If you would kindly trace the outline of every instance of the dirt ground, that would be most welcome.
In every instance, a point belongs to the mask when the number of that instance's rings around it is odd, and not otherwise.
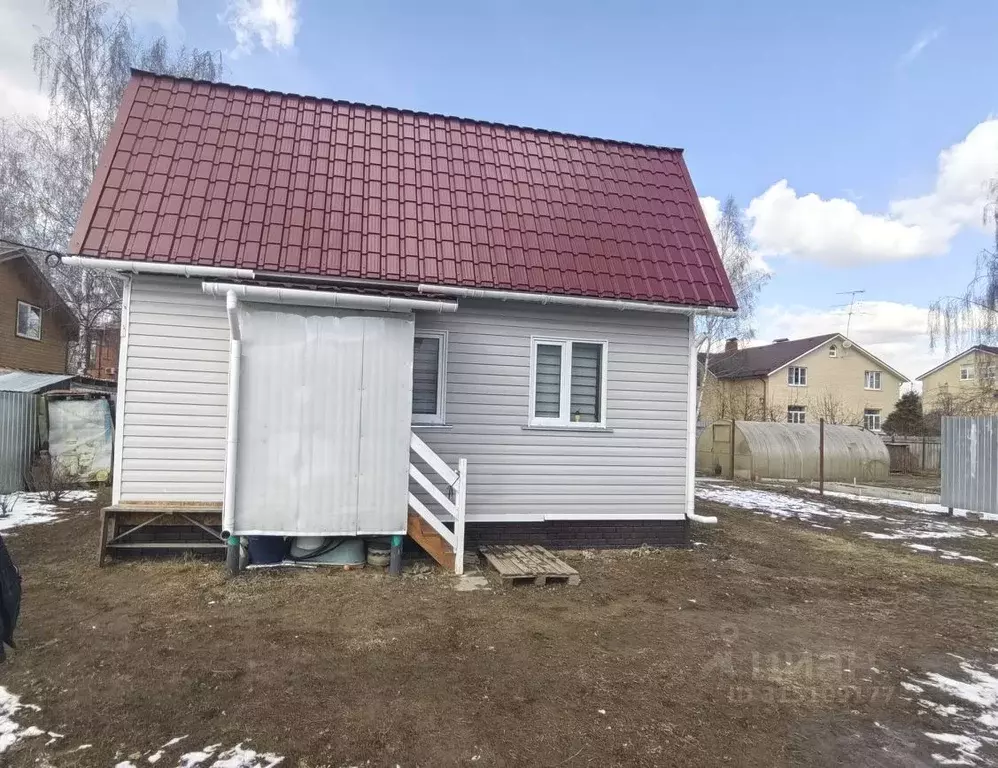
[[[720,515],[720,525],[694,527],[694,549],[609,554],[578,553],[567,559],[582,573],[582,585],[455,591],[454,578],[440,573],[396,579],[373,571],[259,571],[229,580],[216,561],[137,561],[95,568],[96,516],[81,511],[58,523],[20,527],[6,542],[23,570],[25,593],[18,649],[0,670],[0,684],[22,699],[14,721],[62,736],[22,738],[0,760],[12,768],[139,765],[170,739],[187,737],[166,749],[156,768],[177,765],[180,753],[222,743],[282,755],[287,766],[412,766],[935,765],[932,755],[952,746],[925,737],[927,732],[953,732],[953,718],[920,704],[911,682],[936,673],[958,676],[961,657],[985,664],[997,663],[998,538],[990,536],[987,563],[946,561],[841,529],[817,529],[802,521],[774,519],[710,502],[698,502],[699,513]],[[998,759],[994,744],[985,744],[972,755],[982,766]]]

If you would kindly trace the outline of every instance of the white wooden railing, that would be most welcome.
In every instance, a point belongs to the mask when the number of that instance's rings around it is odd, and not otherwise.
[[[410,491],[408,495],[409,506],[432,527],[434,531],[450,545],[454,553],[454,563],[455,573],[459,575],[463,573],[464,555],[467,461],[464,457],[459,459],[456,471],[449,466],[413,432],[410,445],[411,450],[441,478],[453,492],[453,501],[410,461],[409,475],[423,490],[454,519],[454,527],[453,532],[418,498]]]

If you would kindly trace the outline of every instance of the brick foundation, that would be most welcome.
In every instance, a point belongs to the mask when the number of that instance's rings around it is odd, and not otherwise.
[[[467,522],[465,532],[467,549],[487,544],[538,544],[551,549],[588,549],[636,548],[644,544],[655,547],[689,547],[689,520],[563,520],[561,521],[483,523]]]

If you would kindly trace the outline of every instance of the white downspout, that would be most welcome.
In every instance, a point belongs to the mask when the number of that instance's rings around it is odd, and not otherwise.
[[[696,458],[697,396],[697,374],[698,368],[696,348],[695,315],[689,315],[689,322],[688,408],[687,462],[686,473],[686,517],[691,521],[703,524],[717,524],[717,518],[713,516],[702,516],[695,513],[695,474]]]
[[[241,364],[241,331],[238,314],[238,300],[234,292],[228,292],[226,296],[226,311],[228,316],[230,333],[230,344],[227,413],[227,417],[222,524],[222,535],[227,539],[231,537],[234,526],[236,466],[238,442],[238,422]]]

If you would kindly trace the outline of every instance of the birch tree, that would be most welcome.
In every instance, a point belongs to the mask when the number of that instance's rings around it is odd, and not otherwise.
[[[768,272],[755,257],[743,214],[733,197],[729,196],[724,200],[712,232],[722,262],[729,278],[738,306],[737,313],[730,317],[710,316],[698,316],[695,329],[697,353],[706,355],[701,373],[702,386],[698,395],[697,412],[699,417],[704,391],[709,384],[710,354],[719,350],[724,339],[735,337],[746,341],[754,337],[753,323],[759,295],[770,276]]]
[[[42,117],[21,117],[0,122],[0,237],[45,251],[65,252],[133,68],[205,80],[215,80],[222,69],[220,54],[186,47],[172,48],[163,37],[150,40],[136,38],[128,13],[117,12],[104,0],[47,0],[54,26],[50,34],[40,36],[33,48],[33,65],[49,107]],[[95,329],[116,323],[120,309],[120,281],[106,273],[75,267],[55,267],[50,259],[41,258],[43,269],[80,321],[80,334],[75,357],[78,372],[87,368],[90,339]]]

